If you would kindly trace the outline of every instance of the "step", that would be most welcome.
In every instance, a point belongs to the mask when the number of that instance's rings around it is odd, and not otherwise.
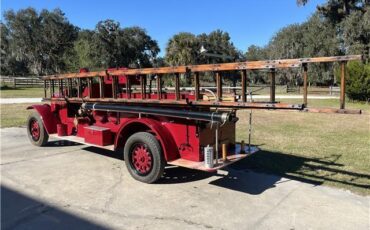
[[[67,136],[59,136],[56,134],[50,134],[49,136],[53,138],[59,139],[61,140],[65,140],[77,143],[83,144],[89,146],[101,148],[109,150],[114,151],[114,147],[113,143],[112,145],[103,146],[87,143],[85,141],[83,137],[73,136],[75,135]]]

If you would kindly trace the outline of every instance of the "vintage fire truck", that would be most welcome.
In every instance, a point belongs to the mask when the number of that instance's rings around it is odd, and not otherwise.
[[[117,68],[94,72],[90,72],[86,69],[81,69],[79,73],[61,74],[44,77],[44,100],[46,104],[27,107],[36,111],[28,117],[27,127],[29,138],[32,144],[39,146],[45,146],[51,137],[111,150],[123,155],[129,173],[137,180],[147,183],[153,183],[161,177],[167,164],[212,172],[244,158],[256,152],[258,148],[242,143],[237,143],[235,130],[238,119],[236,111],[242,109],[279,109],[302,110],[307,103],[307,64],[318,62],[339,62],[344,63],[349,60],[359,60],[362,56],[328,57],[244,62],[140,69]],[[275,102],[275,71],[281,68],[302,67],[305,87],[303,104],[290,104]],[[254,102],[248,99],[247,82],[247,71],[269,69],[271,83],[270,102]],[[223,87],[223,75],[228,72],[240,77],[241,86],[234,88],[232,93],[225,93]],[[215,91],[200,86],[201,78],[206,72],[215,77]],[[181,76],[191,80],[192,86],[182,89],[180,85]],[[163,84],[163,76],[173,79],[174,88],[166,88]]]

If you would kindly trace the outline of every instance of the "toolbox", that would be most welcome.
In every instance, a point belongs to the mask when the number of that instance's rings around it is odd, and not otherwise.
[[[94,126],[85,126],[84,129],[85,142],[88,143],[96,145],[104,146],[113,144],[113,141],[112,134],[109,128]]]

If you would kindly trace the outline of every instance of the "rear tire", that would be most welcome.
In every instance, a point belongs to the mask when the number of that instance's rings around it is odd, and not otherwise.
[[[129,137],[124,147],[124,159],[128,170],[132,177],[137,180],[146,183],[153,183],[157,181],[163,174],[164,169],[165,165],[165,161],[162,153],[162,149],[158,140],[152,134],[145,132],[138,132]]]
[[[45,146],[48,141],[49,137],[48,133],[47,133],[42,121],[42,120],[39,114],[35,112],[34,112],[28,117],[27,122],[27,127],[28,137],[30,141],[33,145],[41,147],[41,146]]]

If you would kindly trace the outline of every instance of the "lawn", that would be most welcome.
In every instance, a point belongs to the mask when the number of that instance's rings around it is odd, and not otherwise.
[[[24,104],[0,104],[0,113],[1,121],[0,126],[1,128],[10,127],[14,127],[25,126],[28,115],[33,111],[25,109],[32,104],[38,104],[36,103],[29,104],[27,103]]]
[[[14,88],[6,87],[0,89],[0,97],[3,98],[41,98],[45,95],[44,94],[43,88]]]
[[[252,143],[262,148],[260,152],[232,167],[250,168],[259,171],[277,174],[282,176],[315,184],[321,184],[350,190],[356,193],[370,195],[370,120],[369,105],[358,103],[348,103],[348,107],[365,109],[365,114],[359,115],[310,113],[294,111],[275,111],[253,110],[253,130]],[[25,108],[31,104],[2,104],[1,109],[1,127],[24,126],[29,112]],[[237,140],[247,140],[247,133],[249,110],[238,111],[239,120],[237,127]],[[315,100],[319,104],[332,106],[333,101]]]
[[[316,184],[322,184],[347,189],[360,194],[370,195],[370,117],[369,113],[358,115],[332,114],[312,113],[285,111],[271,111],[253,110],[253,136],[252,143],[259,146],[262,151],[242,162],[243,166],[257,170],[275,174]],[[239,111],[238,115],[240,119],[237,128],[237,136],[239,140],[247,140],[249,111]]]

